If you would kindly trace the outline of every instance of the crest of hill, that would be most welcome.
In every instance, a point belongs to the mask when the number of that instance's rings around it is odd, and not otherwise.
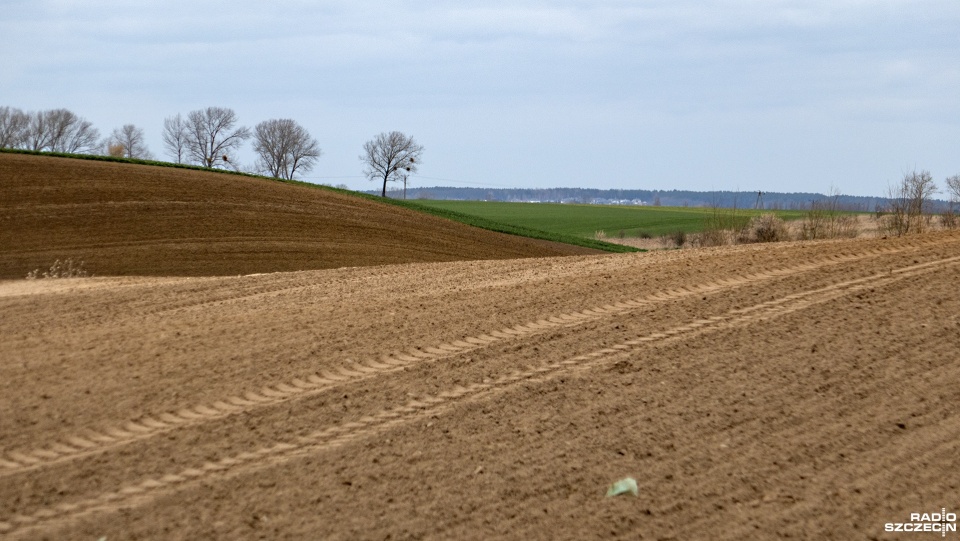
[[[265,179],[193,170],[0,152],[0,279],[23,278],[32,270],[49,268],[55,260],[71,258],[96,275],[183,276],[213,276],[421,262],[538,257],[599,253],[592,249],[488,231],[418,212],[325,189],[283,183]]]

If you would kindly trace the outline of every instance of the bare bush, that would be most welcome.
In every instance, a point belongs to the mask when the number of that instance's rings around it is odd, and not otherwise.
[[[679,230],[672,235],[671,234],[671,238],[676,247],[681,248],[686,244],[687,240],[687,236],[686,232],[682,230]]]
[[[788,230],[783,220],[774,214],[770,213],[766,213],[751,219],[741,238],[745,242],[756,242],[760,243],[785,241],[789,239]]]
[[[744,230],[748,223],[747,217],[740,214],[737,208],[722,208],[714,206],[704,216],[701,231],[692,238],[692,244],[703,247],[720,246],[734,244],[743,236]]]
[[[831,236],[828,238],[857,238],[860,234],[860,223],[856,215],[846,214],[834,216],[830,231]]]
[[[940,214],[940,222],[941,226],[945,229],[955,229],[960,225],[960,221],[957,216],[952,206]]]
[[[51,267],[46,271],[41,273],[39,268],[27,274],[26,279],[51,278],[65,278],[88,277],[92,275],[84,268],[84,261],[76,262],[70,258],[63,260],[57,259]]]
[[[732,236],[726,230],[712,229],[699,232],[692,236],[692,240],[691,244],[697,246],[701,247],[724,246],[733,242]]]
[[[824,208],[824,204],[820,201],[815,201],[811,203],[811,208],[806,213],[800,224],[798,236],[800,240],[814,240],[828,238],[827,233],[828,210]]]
[[[843,238],[854,238],[859,235],[860,227],[856,216],[842,212],[839,201],[840,193],[834,189],[831,197],[825,200],[813,201],[810,208],[801,221],[798,236],[802,240],[809,240]]]
[[[607,236],[606,232],[602,230],[596,230],[594,234],[594,239],[597,240],[604,240],[608,237]]]
[[[933,196],[938,190],[929,171],[914,172],[906,174],[900,182],[888,188],[889,206],[887,210],[887,214],[883,216],[883,226],[889,232],[898,236],[914,233],[921,233],[926,229],[930,227],[932,216],[929,212]]]

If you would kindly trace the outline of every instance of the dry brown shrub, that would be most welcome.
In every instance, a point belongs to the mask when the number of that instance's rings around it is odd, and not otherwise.
[[[770,213],[766,213],[751,219],[740,240],[744,242],[756,242],[760,243],[771,242],[777,242],[789,240],[788,230],[783,220],[774,214]]]
[[[704,216],[701,232],[691,236],[686,240],[693,245],[703,247],[721,246],[735,244],[743,235],[748,223],[747,218],[741,214],[737,208],[722,208],[714,206]]]
[[[686,232],[682,230],[679,230],[671,236],[674,243],[678,248],[684,246],[687,242],[688,238]]]
[[[124,145],[119,143],[112,143],[107,146],[108,155],[112,157],[124,157],[126,153]]]
[[[859,236],[860,232],[860,224],[856,215],[841,215],[834,218],[832,233],[834,236],[830,238],[855,238]]]
[[[718,229],[712,229],[699,232],[691,236],[689,240],[692,246],[705,247],[724,246],[734,243],[734,236],[730,231]]]

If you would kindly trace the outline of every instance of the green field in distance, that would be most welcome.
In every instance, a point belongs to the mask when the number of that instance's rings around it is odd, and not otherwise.
[[[748,209],[717,209],[697,207],[670,207],[595,205],[548,203],[527,203],[441,200],[416,200],[417,204],[482,217],[496,222],[581,237],[593,238],[597,231],[602,231],[609,237],[618,236],[622,230],[625,237],[655,236],[666,235],[678,232],[694,233],[703,230],[708,219],[716,212],[734,214],[744,219],[768,212],[773,212],[786,220],[801,218],[803,211],[767,211]]]

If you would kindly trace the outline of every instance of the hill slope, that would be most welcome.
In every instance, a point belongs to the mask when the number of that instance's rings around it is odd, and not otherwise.
[[[417,262],[518,258],[597,253],[588,249],[490,232],[400,208],[329,191],[253,178],[189,170],[18,154],[0,154],[0,278],[22,278],[34,268],[48,268],[57,259],[83,260],[88,270],[97,275],[212,276]]]

